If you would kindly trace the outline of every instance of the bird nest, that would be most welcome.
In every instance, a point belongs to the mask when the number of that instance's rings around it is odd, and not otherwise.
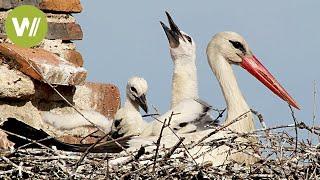
[[[191,158],[188,158],[188,146],[183,146],[183,138],[173,147],[169,149],[163,148],[158,146],[153,152],[148,152],[142,147],[135,152],[126,152],[111,154],[107,153],[90,153],[90,147],[86,152],[82,153],[69,152],[57,150],[53,147],[45,147],[42,149],[15,149],[10,152],[3,152],[0,159],[0,178],[12,178],[53,179],[64,179],[68,178],[81,179],[104,179],[108,178],[113,179],[229,179],[233,178],[250,179],[256,179],[260,178],[269,179],[279,178],[292,179],[320,179],[320,145],[314,142],[319,142],[320,128],[315,126],[309,127],[305,123],[301,122],[290,125],[279,126],[270,128],[265,128],[248,133],[236,133],[233,137],[223,138],[213,142],[205,143],[213,148],[223,145],[228,146],[240,152],[248,148],[255,149],[259,154],[256,162],[250,165],[240,164],[236,162],[227,163],[217,167],[212,166],[209,162],[198,163]],[[236,142],[235,139],[239,137],[256,137],[260,141],[252,142]],[[301,138],[297,135],[309,133],[307,138]],[[183,152],[186,156],[174,156],[175,154]]]

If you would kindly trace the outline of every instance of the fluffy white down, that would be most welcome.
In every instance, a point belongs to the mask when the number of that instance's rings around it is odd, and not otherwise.
[[[112,131],[117,132],[126,136],[129,135],[140,135],[145,127],[146,127],[148,123],[144,121],[141,115],[139,107],[139,103],[137,102],[137,98],[146,95],[148,90],[148,85],[145,79],[142,78],[137,76],[131,77],[128,81],[126,88],[126,97],[124,105],[116,112],[114,121],[118,121],[119,125],[115,128],[115,123],[112,127]],[[134,88],[134,91],[131,89]]]
[[[140,112],[133,108],[128,108],[124,107],[120,109],[119,109],[116,114],[115,116],[115,120],[121,120],[120,127],[121,127],[119,131],[117,131],[121,134],[130,135],[140,135],[148,123],[145,121],[143,119],[140,113]]]
[[[79,127],[87,126],[91,126],[93,125],[89,122],[83,117],[78,113],[58,114],[57,114],[50,112],[42,112],[42,117],[44,122],[58,129],[63,130],[68,130],[73,129]],[[106,133],[110,133],[112,125],[112,121],[104,116],[98,112],[94,111],[88,111],[80,111],[83,115],[93,123],[96,125]]]
[[[145,126],[144,130],[141,135],[145,137],[150,136],[158,136],[160,133],[161,128],[165,119],[167,119],[167,124],[170,117],[171,117],[170,127],[175,129],[180,133],[187,133],[195,131],[197,127],[191,123],[198,119],[202,114],[203,116],[203,105],[197,101],[193,99],[184,99],[173,108],[162,115],[155,120],[149,123],[146,123]],[[182,123],[188,123],[188,125],[182,128],[178,125]],[[166,134],[172,132],[167,128],[166,128],[163,133]]]

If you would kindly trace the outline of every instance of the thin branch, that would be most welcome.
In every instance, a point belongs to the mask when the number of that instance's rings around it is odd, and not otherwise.
[[[167,119],[165,119],[160,132],[158,139],[156,143],[156,148],[155,155],[153,163],[153,175],[155,172],[155,167],[158,153],[160,144],[161,142],[162,135],[163,131],[166,126],[166,123]]]

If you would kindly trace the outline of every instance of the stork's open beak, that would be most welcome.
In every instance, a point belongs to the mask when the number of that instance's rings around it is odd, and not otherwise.
[[[136,100],[139,106],[147,113],[148,113],[148,109],[147,102],[145,94],[141,95],[141,96],[136,98]]]
[[[179,38],[183,38],[181,39],[184,40],[184,38],[177,25],[175,24],[170,15],[167,11],[166,14],[169,22],[170,28],[168,28],[164,23],[160,21],[160,23],[164,30],[168,39],[170,47],[173,48],[174,48],[178,47],[180,43],[179,42]]]
[[[298,104],[286,91],[278,82],[273,76],[259,61],[254,55],[247,55],[242,57],[242,61],[240,65],[242,67],[245,69],[256,78],[272,91],[274,93],[285,101],[292,106],[298,109],[300,109]]]

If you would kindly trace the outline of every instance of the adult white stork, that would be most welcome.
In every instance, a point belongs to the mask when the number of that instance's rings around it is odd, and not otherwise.
[[[250,110],[250,109],[241,93],[231,66],[232,64],[239,65],[249,72],[278,96],[295,108],[300,109],[297,103],[276,80],[272,75],[259,61],[253,54],[243,37],[234,32],[221,32],[213,36],[207,47],[207,52],[208,62],[219,83],[227,105],[227,117],[225,122],[228,123],[240,115]],[[248,132],[254,129],[254,125],[252,115],[250,112],[247,117],[244,119],[231,125],[230,128],[238,132]]]

